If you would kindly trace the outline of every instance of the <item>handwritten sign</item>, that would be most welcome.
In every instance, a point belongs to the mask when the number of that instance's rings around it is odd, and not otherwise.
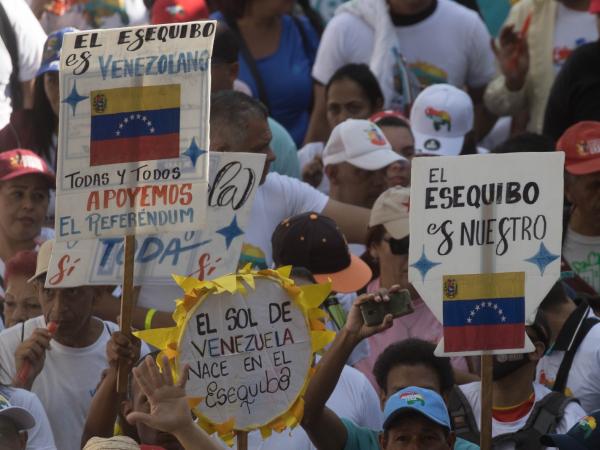
[[[56,241],[90,239],[199,229],[205,220],[208,173],[208,127],[210,80],[210,62],[216,22],[208,21],[168,25],[99,30],[65,34],[62,48],[60,89],[61,107],[57,168]]]
[[[291,266],[274,270],[254,271],[247,269],[209,281],[202,281],[180,277],[178,282],[185,292],[185,301],[178,301],[173,317],[176,324],[174,328],[141,331],[134,334],[176,361],[178,368],[189,363],[190,371],[185,391],[201,426],[211,433],[217,431],[226,442],[232,442],[235,431],[249,431],[260,428],[263,436],[297,425],[302,416],[303,406],[302,398],[309,379],[314,352],[322,350],[336,335],[327,329],[321,320],[327,315],[318,307],[330,292],[330,285],[314,285],[296,286],[290,276]]]
[[[533,346],[525,334],[525,323],[533,318],[537,307],[560,274],[563,194],[563,168],[564,156],[561,152],[419,158],[413,160],[410,221],[409,280],[444,327],[444,337],[437,351],[452,355],[473,355],[485,353],[515,353],[533,350]]]
[[[265,155],[242,153],[224,153],[210,152],[210,180],[207,200],[208,206],[207,223],[202,229],[198,228],[190,231],[141,236],[136,237],[134,284],[174,285],[172,274],[177,273],[201,279],[214,278],[236,270],[243,242],[243,234],[264,166]],[[84,285],[113,285],[121,283],[123,270],[123,238],[106,237],[95,240],[82,240],[55,243],[45,283],[50,287],[64,287]]]

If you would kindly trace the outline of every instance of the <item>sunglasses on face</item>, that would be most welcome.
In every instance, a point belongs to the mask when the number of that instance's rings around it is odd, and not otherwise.
[[[399,255],[407,255],[409,251],[409,235],[404,238],[399,240],[392,238],[384,238],[384,241],[388,243],[390,247],[392,254]]]

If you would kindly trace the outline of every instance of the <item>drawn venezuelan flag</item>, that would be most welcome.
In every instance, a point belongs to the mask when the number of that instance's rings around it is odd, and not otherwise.
[[[99,90],[90,92],[91,106],[91,128],[90,161],[91,166],[175,158],[179,158],[180,102],[180,84],[146,86]]]
[[[520,348],[524,347],[525,325],[525,272],[455,275],[443,276],[443,316],[444,348],[446,352],[452,352]]]

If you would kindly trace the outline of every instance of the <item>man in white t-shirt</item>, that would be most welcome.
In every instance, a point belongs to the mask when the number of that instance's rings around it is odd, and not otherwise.
[[[369,63],[385,92],[388,84],[387,69],[383,71],[378,70],[379,59],[386,58],[391,46],[403,56],[423,87],[438,83],[448,83],[461,88],[466,86],[479,112],[485,87],[495,74],[494,56],[489,44],[490,36],[485,25],[477,13],[451,0],[423,0],[419,2],[396,0],[360,0],[360,4],[365,3],[364,8],[341,8],[327,26],[321,40],[312,74],[315,81],[315,105],[306,142],[325,141],[325,96],[324,87],[337,68],[349,63]],[[378,3],[386,1],[390,16],[369,13],[382,8]],[[393,107],[398,101],[394,100],[394,95],[386,95],[386,107]],[[489,123],[484,127],[483,122],[477,128],[483,138]],[[393,75],[395,85],[402,83],[399,73]],[[390,43],[390,36],[396,37],[396,43]],[[478,119],[483,119],[485,115],[477,113]]]
[[[571,206],[570,214],[563,244],[563,257],[575,273],[597,293],[600,293],[600,122],[585,121],[577,123],[566,130],[557,143],[557,150],[565,152],[565,195]]]
[[[549,395],[556,397],[562,406],[566,400],[537,382],[533,382],[537,363],[544,354],[549,341],[549,330],[543,319],[537,318],[535,323],[527,327],[527,333],[536,348],[533,352],[527,354],[495,355],[493,363],[493,388],[492,433],[495,450],[514,450],[517,437],[511,434],[524,430],[532,413],[549,400]],[[559,408],[558,416],[548,417],[550,409],[545,410],[545,414],[539,414],[546,422],[546,426],[550,425],[551,430],[545,430],[550,433],[565,433],[586,413],[575,400],[567,403],[563,408]],[[460,386],[452,395],[460,399],[467,416],[475,419],[477,430],[471,430],[479,434],[481,423],[481,382],[475,382]],[[451,399],[449,409],[456,425],[469,423],[466,417],[460,417],[459,410],[455,408]],[[536,442],[528,447],[523,445],[519,448],[535,449],[540,437],[535,434],[527,436]],[[457,435],[467,437],[461,427],[457,427]],[[521,435],[519,440],[528,439]]]
[[[43,315],[0,332],[0,366],[4,369],[0,375],[0,382],[30,390],[38,396],[46,411],[58,450],[79,450],[83,427],[91,401],[103,371],[108,365],[106,353],[107,343],[118,326],[111,322],[105,322],[92,316],[93,303],[97,299],[99,289],[91,286],[51,289],[43,287],[52,249],[53,241],[47,241],[40,247],[35,275],[30,281],[36,283]]]
[[[31,108],[33,104],[33,87],[36,73],[41,63],[43,50],[46,36],[42,28],[24,0],[0,0],[0,5],[4,10],[12,29],[16,44],[16,55],[12,55],[7,44],[0,38],[0,130],[9,123],[12,107],[10,87],[10,81],[13,70],[13,59],[19,62],[18,75],[22,93],[22,105],[18,106]]]
[[[368,209],[347,204],[331,199],[309,185],[298,180],[275,173],[269,173],[269,167],[275,157],[270,147],[271,133],[268,126],[266,109],[258,101],[238,92],[232,91],[224,91],[213,94],[211,101],[211,150],[224,152],[241,151],[266,154],[267,158],[252,208],[245,236],[246,245],[242,252],[252,251],[252,260],[263,259],[269,267],[272,263],[271,236],[277,225],[286,218],[305,212],[314,211],[334,219],[350,242],[363,242],[366,234],[369,215]]]
[[[556,390],[560,389],[568,396],[575,396],[580,402],[584,410],[589,413],[600,408],[600,321],[586,302],[576,305],[566,294],[561,283],[559,281],[549,292],[539,307],[548,323],[551,331],[551,339],[552,345],[538,364],[537,369],[536,380],[547,387]],[[575,352],[570,367],[560,368],[568,352]],[[564,379],[558,379],[559,371],[566,370],[565,375],[561,374]],[[556,382],[562,385],[557,389]]]

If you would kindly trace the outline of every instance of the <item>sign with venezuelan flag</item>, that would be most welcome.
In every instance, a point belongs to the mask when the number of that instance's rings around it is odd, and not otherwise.
[[[443,326],[443,331],[436,354],[454,356],[529,352],[534,348],[525,332],[526,325],[533,321],[539,304],[560,276],[562,225],[564,156],[562,152],[470,155],[454,157],[415,158],[412,165],[410,210],[409,281]]]
[[[58,143],[55,227],[57,241],[67,241],[201,230],[206,223],[209,151],[210,64],[216,22],[204,21],[176,24],[88,31],[64,34],[61,53],[60,104]]]
[[[451,352],[482,350],[494,350],[506,348],[520,348],[524,347],[525,315],[525,272],[474,274],[462,275],[447,275],[443,277],[443,331],[446,351]]]

